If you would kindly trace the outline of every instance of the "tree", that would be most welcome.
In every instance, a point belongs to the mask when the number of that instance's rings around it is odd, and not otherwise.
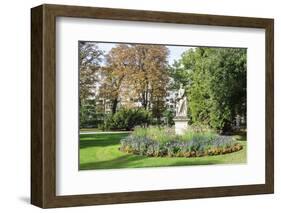
[[[115,47],[116,48],[112,48],[106,56],[106,65],[103,67],[102,72],[104,78],[102,84],[100,88],[100,97],[101,97],[107,100],[110,100],[111,104],[112,114],[116,112],[118,102],[120,101],[120,95],[122,88],[123,83],[132,71],[133,67],[133,56],[130,49],[129,45],[122,44]]]
[[[239,48],[196,48],[185,52],[180,60],[171,67],[170,72],[175,82],[179,81],[185,85],[188,101],[188,111],[190,115],[192,123],[208,125],[221,131],[225,132],[230,130],[237,115],[246,117],[246,50]]]
[[[80,88],[79,99],[80,107],[82,102],[88,99],[89,97],[94,95],[95,85],[97,81],[97,74],[100,68],[100,64],[102,60],[103,52],[99,50],[97,45],[96,44],[92,42],[88,42],[80,41],[79,44],[79,84]]]
[[[222,48],[215,51],[216,56],[215,66],[214,64],[215,69],[212,70],[212,77],[210,81],[210,86],[212,89],[211,97],[214,103],[210,114],[211,118],[211,125],[222,130],[224,132],[229,131],[233,125],[233,123],[237,115],[241,116],[246,117],[246,68],[247,70],[246,61],[246,49]]]
[[[144,109],[153,111],[153,115],[159,119],[165,108],[164,104],[169,76],[167,70],[168,65],[167,58],[169,51],[165,46],[157,45],[129,45],[121,44],[111,49],[106,58],[106,64],[103,71],[105,77],[100,90],[100,95],[105,98],[111,101],[113,115],[116,111],[117,105],[121,100],[129,106],[131,102],[139,101]]]
[[[135,55],[135,66],[134,73],[129,80],[130,83],[134,85],[134,89],[136,94],[141,102],[144,109],[152,109],[153,107],[154,114],[157,118],[161,114],[164,103],[164,99],[166,95],[167,87],[169,81],[169,77],[167,69],[168,67],[167,56],[168,58],[169,51],[167,47],[160,45],[134,45],[133,48],[133,52]]]

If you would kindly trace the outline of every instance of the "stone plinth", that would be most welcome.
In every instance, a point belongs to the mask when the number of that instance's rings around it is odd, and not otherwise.
[[[175,126],[175,132],[177,135],[181,135],[185,133],[184,132],[188,129],[188,121],[187,117],[176,117],[174,118]]]

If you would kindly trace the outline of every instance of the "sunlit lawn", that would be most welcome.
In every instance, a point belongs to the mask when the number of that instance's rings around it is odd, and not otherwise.
[[[243,149],[237,152],[232,153],[223,155],[201,157],[187,158],[179,158],[175,157],[171,158],[167,157],[150,157],[128,154],[122,152],[118,150],[119,146],[120,146],[119,141],[128,135],[128,133],[104,133],[100,134],[90,134],[80,135],[80,170],[95,169],[103,169],[126,168],[156,167],[165,166],[173,166],[196,165],[219,164],[235,164],[246,163],[246,150],[247,150],[245,137],[237,136],[237,138],[242,145],[243,145]]]

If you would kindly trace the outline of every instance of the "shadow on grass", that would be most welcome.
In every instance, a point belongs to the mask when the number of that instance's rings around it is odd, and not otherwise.
[[[109,160],[96,162],[92,162],[80,164],[80,170],[102,169],[110,169],[131,168],[139,168],[158,167],[179,166],[203,165],[208,165],[217,164],[221,162],[219,161],[214,159],[190,158],[183,158],[179,159],[173,158],[156,158],[130,154],[123,156],[119,157]],[[140,161],[145,159],[154,160],[172,160],[172,162],[167,162],[155,163],[155,164],[151,162],[146,165],[142,165]]]
[[[80,141],[79,145],[80,149],[91,147],[98,147],[96,146],[103,147],[110,146],[119,144],[121,139],[129,135],[127,134],[129,133],[112,134],[108,133],[110,134],[96,134],[84,135],[80,135]]]

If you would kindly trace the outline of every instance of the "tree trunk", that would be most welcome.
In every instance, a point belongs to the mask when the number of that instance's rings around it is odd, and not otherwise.
[[[147,109],[147,103],[146,94],[144,91],[142,94],[142,101],[141,102],[144,109]]]
[[[115,98],[112,102],[112,114],[115,114],[117,109],[118,100],[116,99]]]

